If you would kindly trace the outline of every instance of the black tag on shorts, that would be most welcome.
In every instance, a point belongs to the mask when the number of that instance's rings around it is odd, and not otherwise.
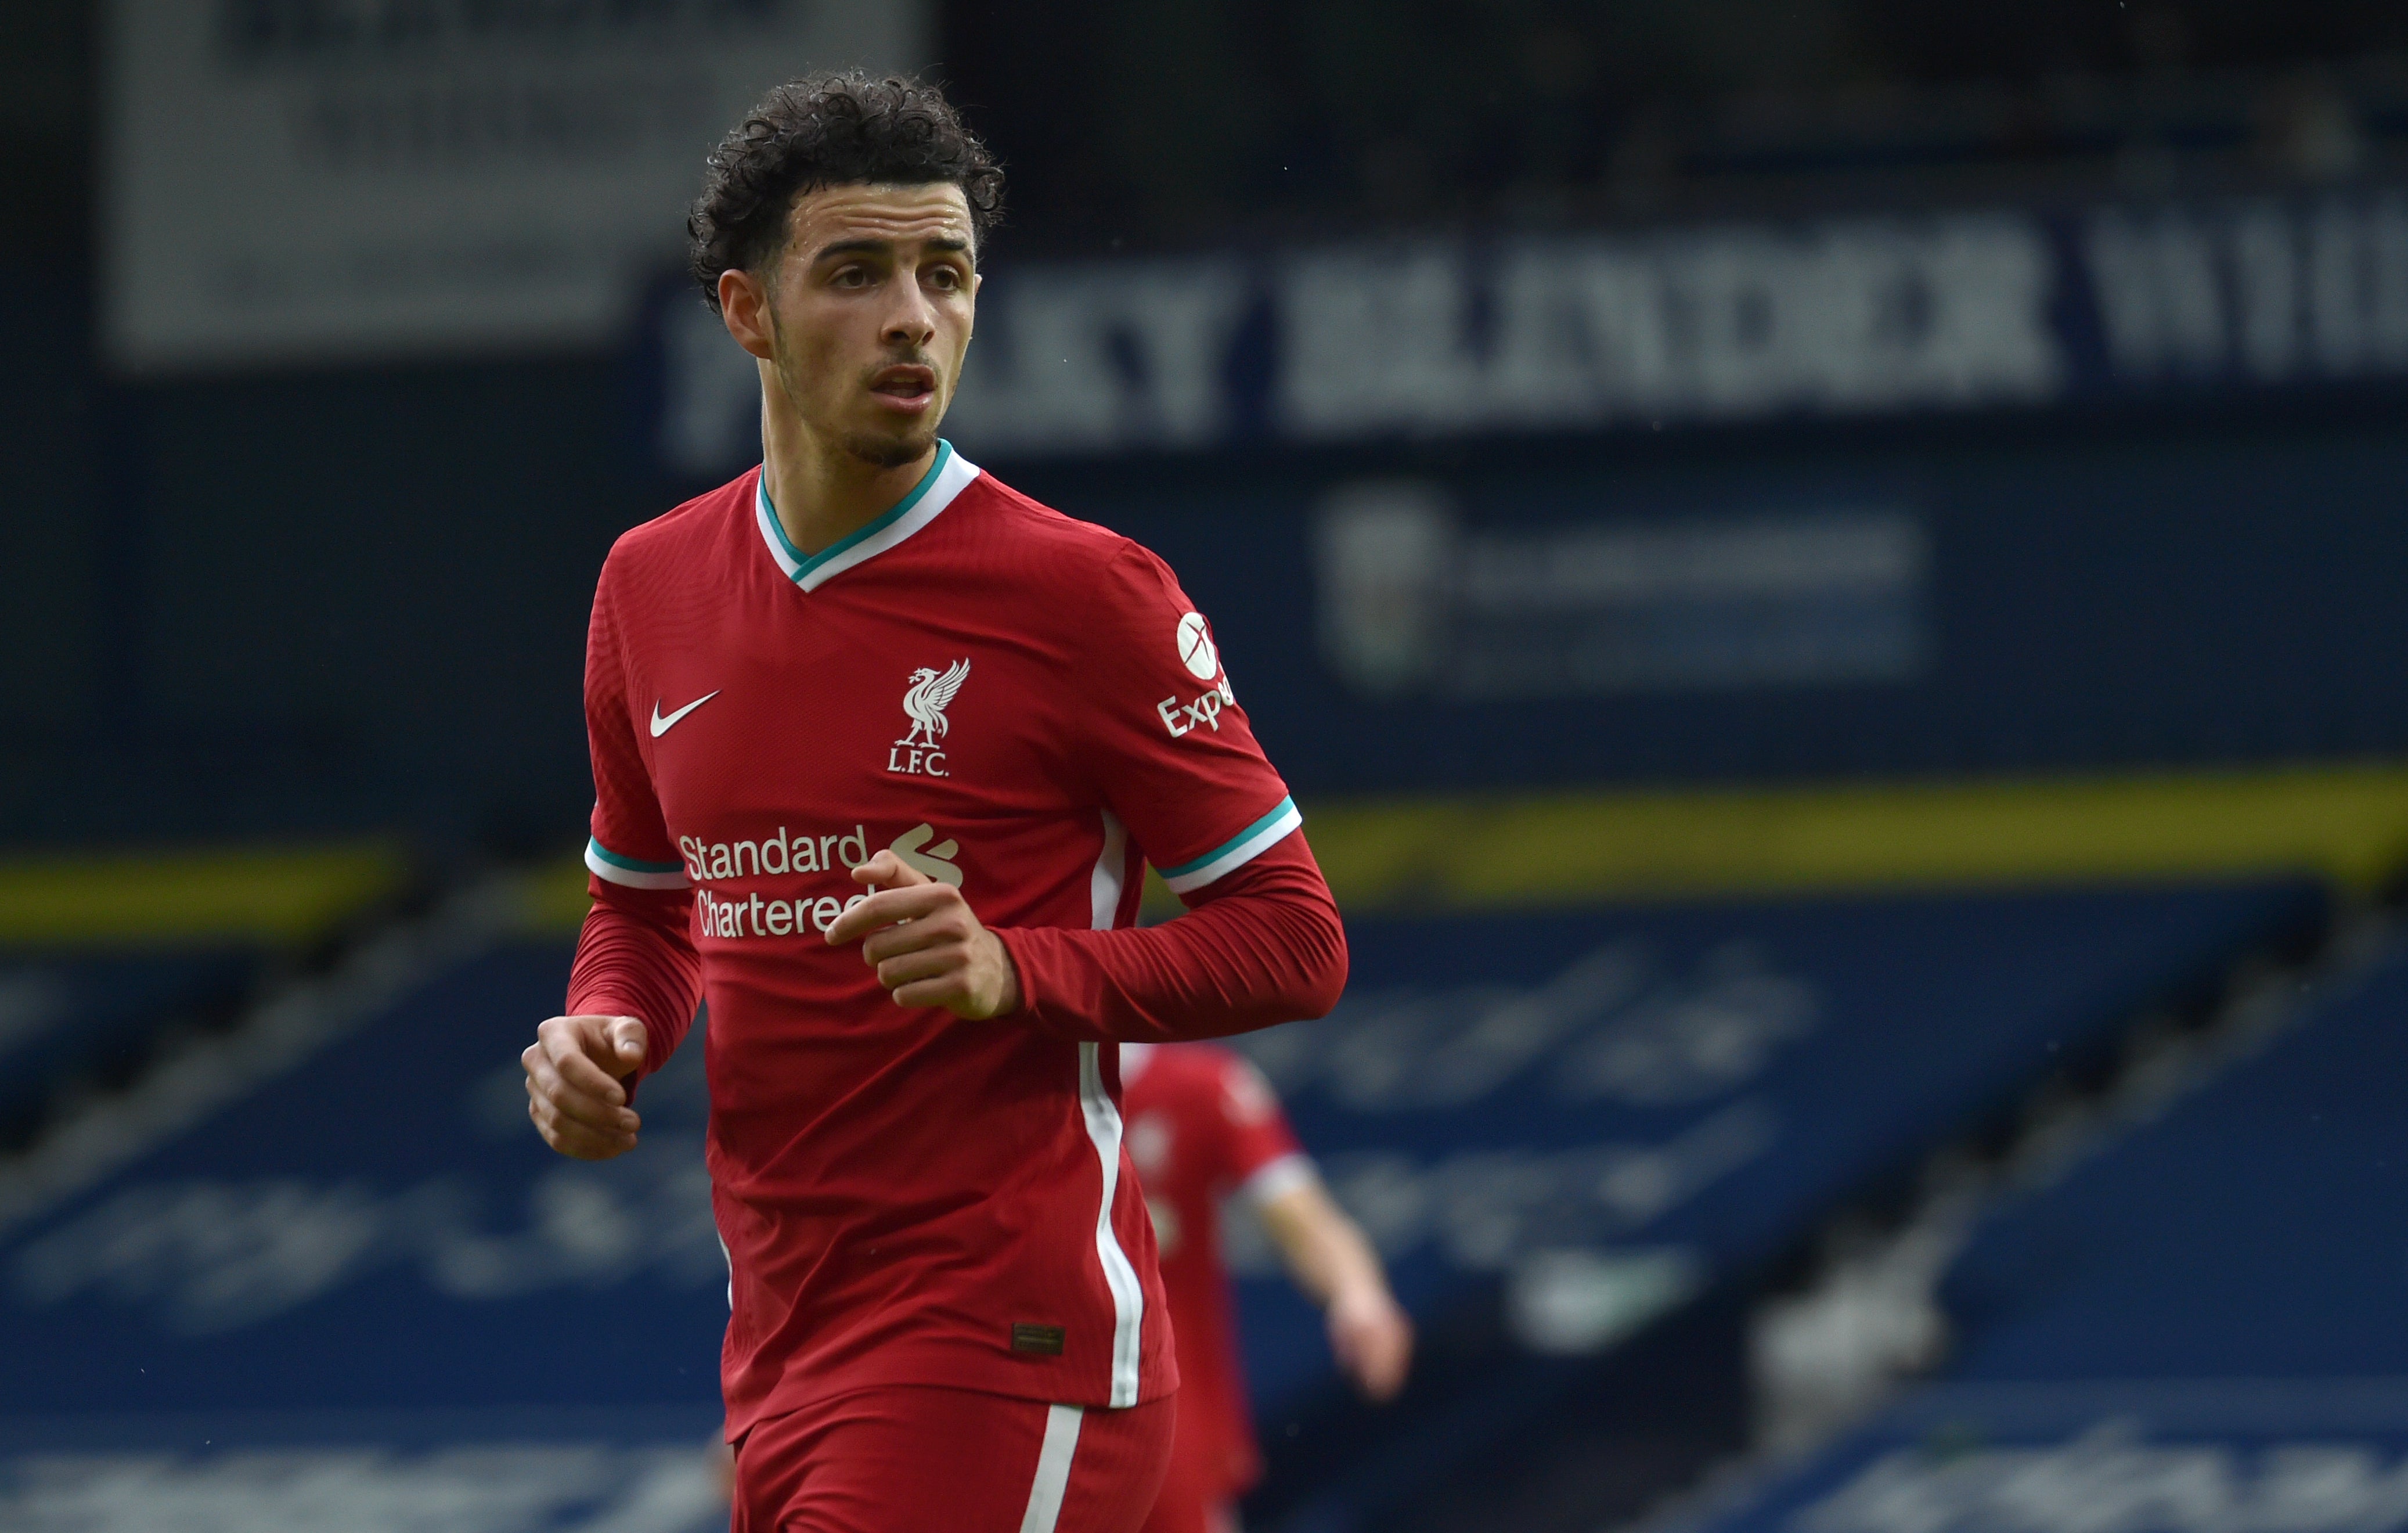
[[[1067,1332],[1063,1326],[1017,1323],[1010,1326],[1010,1347],[1013,1352],[1052,1356],[1063,1355]]]

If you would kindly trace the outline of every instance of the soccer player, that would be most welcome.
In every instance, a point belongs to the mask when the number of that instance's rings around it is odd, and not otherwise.
[[[1165,1293],[1172,1314],[1182,1383],[1170,1468],[1143,1533],[1234,1533],[1234,1500],[1260,1477],[1260,1457],[1250,1420],[1221,1251],[1220,1207],[1234,1193],[1252,1203],[1298,1285],[1325,1308],[1331,1347],[1341,1367],[1367,1396],[1382,1402],[1394,1396],[1404,1381],[1413,1342],[1411,1323],[1390,1294],[1379,1258],[1367,1238],[1329,1196],[1258,1071],[1229,1049],[1211,1046],[1132,1044],[1121,1050],[1128,1147],[1142,1179],[1155,1231]]]
[[[1154,1499],[1171,1435],[1177,1374],[1149,1222],[1124,1147],[1116,1044],[1227,1034],[1326,1012],[1345,980],[1344,933],[1284,786],[1255,742],[1206,623],[1162,561],[1125,538],[1062,515],[994,481],[938,437],[973,330],[980,242],[999,211],[1001,171],[936,90],[846,73],[776,89],[715,150],[689,221],[694,275],[761,377],[764,464],[620,538],[600,573],[589,633],[585,697],[595,798],[587,859],[592,897],[565,1006],[523,1054],[534,1123],[557,1151],[600,1159],[635,1147],[638,1077],[663,1065],[705,997],[714,1215],[732,1269],[723,1371],[739,1533],[1135,1530]],[[1150,860],[1190,906],[1181,918],[1138,930],[1139,872]]]

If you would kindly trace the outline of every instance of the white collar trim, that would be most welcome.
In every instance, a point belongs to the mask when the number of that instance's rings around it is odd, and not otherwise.
[[[766,488],[766,465],[756,481],[756,520],[766,545],[785,576],[808,593],[826,581],[901,543],[933,521],[982,471],[939,440],[936,462],[919,483],[894,508],[816,555],[805,555],[792,545],[778,519]]]

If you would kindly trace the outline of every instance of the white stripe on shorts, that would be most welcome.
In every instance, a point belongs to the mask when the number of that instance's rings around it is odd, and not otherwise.
[[[1049,1406],[1045,1431],[1026,1508],[1019,1533],[1054,1533],[1065,1496],[1083,1412],[1081,1407],[1055,1404]]]

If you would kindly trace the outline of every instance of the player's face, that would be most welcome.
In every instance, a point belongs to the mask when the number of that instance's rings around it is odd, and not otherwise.
[[[957,383],[972,327],[978,277],[973,267],[972,226],[964,193],[950,182],[913,186],[846,185],[820,189],[798,197],[788,223],[788,242],[769,288],[769,310],[776,366],[783,390],[807,429],[860,458],[885,468],[908,465],[930,450]]]

